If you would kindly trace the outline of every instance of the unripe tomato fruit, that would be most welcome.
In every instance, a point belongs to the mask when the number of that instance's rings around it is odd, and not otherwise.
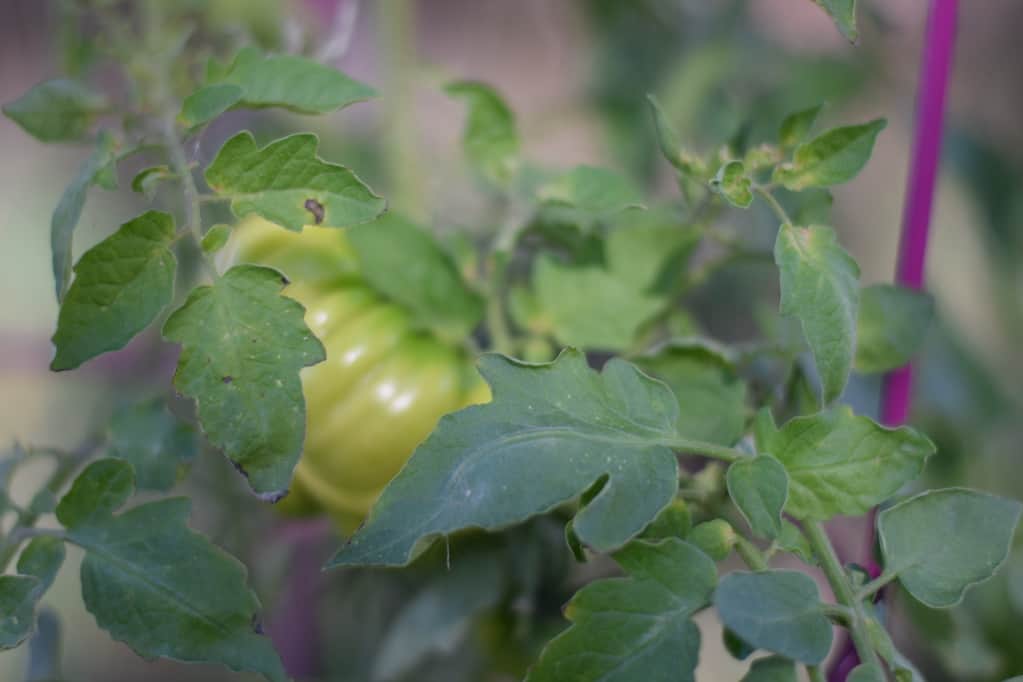
[[[305,448],[295,471],[291,493],[277,505],[287,512],[308,513],[315,503],[330,513],[344,532],[350,532],[361,522],[385,485],[396,475],[418,444],[428,436],[441,416],[469,405],[489,401],[490,393],[467,353],[414,328],[407,310],[378,296],[361,278],[357,260],[343,229],[307,226],[298,234],[257,218],[242,220],[218,258],[221,266],[254,262],[279,269],[291,281],[283,293],[306,306],[305,322],[326,348],[326,361],[301,370],[307,413]]]

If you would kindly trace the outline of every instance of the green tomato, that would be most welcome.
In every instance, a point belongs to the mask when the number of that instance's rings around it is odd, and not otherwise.
[[[357,259],[342,229],[307,226],[299,234],[258,219],[244,220],[221,255],[221,266],[243,262],[265,264],[281,270],[290,281],[283,293],[306,306],[305,322],[326,348],[326,361],[302,370],[301,375],[307,410],[307,427],[304,451],[296,468],[291,503],[284,503],[286,512],[306,512],[312,499],[334,517],[343,531],[350,532],[361,522],[387,483],[394,477],[420,442],[429,435],[442,415],[490,399],[489,389],[463,349],[449,346],[428,333],[415,329],[408,311],[376,294],[360,277]]]

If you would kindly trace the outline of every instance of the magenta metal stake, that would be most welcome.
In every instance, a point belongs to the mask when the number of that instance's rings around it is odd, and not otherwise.
[[[913,289],[923,290],[926,254],[936,178],[939,165],[947,89],[951,68],[959,0],[931,0],[923,48],[912,155],[909,171],[895,279],[898,284]],[[906,422],[910,408],[913,377],[912,365],[908,365],[888,373],[884,379],[881,400],[881,422],[889,426],[897,426]],[[830,682],[844,682],[849,672],[858,662],[857,654],[848,638],[829,674]],[[875,575],[880,571],[873,555],[876,538],[876,509],[869,514],[866,568]]]

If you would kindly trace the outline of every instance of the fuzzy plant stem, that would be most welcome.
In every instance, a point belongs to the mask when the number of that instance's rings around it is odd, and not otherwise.
[[[926,256],[936,179],[940,157],[947,88],[951,69],[959,0],[931,0],[922,56],[913,148],[908,177],[895,279],[899,285],[918,290],[923,289]],[[888,426],[897,426],[906,422],[910,410],[913,375],[913,366],[908,365],[889,372],[884,378],[881,399],[881,422]],[[843,682],[860,660],[848,639],[829,675],[829,682]],[[865,565],[875,578],[880,572],[880,568],[873,556],[876,539],[876,508],[869,515]]]

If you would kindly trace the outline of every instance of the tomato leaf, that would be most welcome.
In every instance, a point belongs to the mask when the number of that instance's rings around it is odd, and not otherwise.
[[[44,536],[34,538],[22,550],[17,563],[17,575],[0,575],[0,650],[14,648],[23,642],[35,628],[37,603],[51,585],[65,558],[65,549],[62,539]]]
[[[887,678],[883,671],[876,662],[859,664],[850,671],[847,677],[847,682],[886,682]]]
[[[786,423],[766,444],[765,450],[783,464],[789,476],[789,495],[785,510],[797,517],[823,521],[840,514],[859,515],[888,498],[920,474],[926,460],[936,449],[931,441],[910,427],[886,428],[866,417],[854,415],[846,406],[829,411],[795,418]]]
[[[186,498],[171,498],[141,505],[115,515],[134,490],[131,465],[119,459],[101,459],[87,466],[57,508],[58,519],[66,526],[68,539],[86,551],[81,567],[82,594],[85,605],[99,626],[146,658],[163,657],[184,661],[221,663],[234,670],[258,672],[273,682],[283,682],[287,677],[269,639],[260,634],[257,617],[260,606],[255,594],[247,587],[245,566],[187,527],[190,504]]]
[[[481,296],[467,286],[451,257],[427,231],[398,215],[388,213],[371,223],[355,227],[348,231],[348,239],[358,255],[361,272],[374,289],[411,311],[418,326],[436,331],[441,337],[456,340],[464,339],[479,322],[483,314],[484,302]]]
[[[281,107],[301,113],[318,114],[330,112],[373,97],[376,93],[372,88],[349,77],[336,69],[307,58],[295,55],[263,55],[255,48],[245,48],[239,52],[231,66],[218,80],[199,89],[184,101],[180,118],[186,126],[197,126],[205,123],[234,106],[258,107]]]
[[[714,602],[723,623],[745,641],[752,645],[810,665],[815,665],[823,661],[832,644],[832,626],[824,613],[816,582],[804,573],[782,570],[771,570],[754,573],[738,571],[723,577],[714,595]]]
[[[673,452],[662,443],[673,436],[679,407],[667,387],[643,374],[624,360],[611,359],[600,374],[590,369],[583,354],[569,348],[553,364],[525,365],[499,355],[484,355],[479,369],[493,389],[494,401],[446,416],[381,495],[364,526],[332,560],[331,565],[405,565],[435,538],[466,527],[501,528],[545,512],[602,483],[594,497],[576,515],[572,526],[581,541],[600,551],[616,550],[645,528],[673,498],[677,490],[677,463]]]
[[[485,84],[476,82],[462,81],[449,84],[444,88],[448,94],[466,101],[469,106],[468,118],[463,134],[463,150],[472,167],[484,177],[498,186],[507,187],[511,181],[518,166],[519,140],[516,129],[514,115],[497,92]]]
[[[589,166],[579,166],[541,186],[538,190],[538,196],[544,203],[569,207],[591,218],[607,217],[629,208],[642,207],[643,198],[638,188],[630,181],[621,175],[609,169]]]
[[[57,299],[62,301],[67,291],[72,272],[72,247],[73,233],[79,221],[89,187],[96,183],[97,175],[115,159],[115,142],[112,136],[104,131],[99,134],[95,147],[87,159],[81,164],[75,177],[62,193],[51,219],[51,240],[52,262]]]
[[[933,298],[927,294],[906,288],[885,284],[878,284],[861,289],[857,331],[855,366],[858,371],[868,373],[881,373],[905,365],[921,347],[934,314]]]
[[[16,100],[3,106],[3,113],[33,137],[44,142],[79,141],[86,136],[97,115],[107,107],[106,98],[79,81],[67,79],[55,79],[42,82],[34,86]]]
[[[742,161],[733,160],[721,166],[714,178],[710,180],[709,185],[712,190],[723,197],[731,205],[741,208],[747,208],[752,204],[753,196],[751,188],[752,180],[746,175],[745,166]]]
[[[672,291],[687,268],[689,259],[699,243],[702,233],[701,228],[680,224],[678,219],[666,210],[632,210],[623,211],[612,223],[604,244],[607,269],[632,289],[647,293],[660,293]]]
[[[546,646],[539,660],[527,675],[526,682],[556,682],[569,679],[599,679],[608,682],[630,682],[634,680],[694,681],[700,643],[700,633],[691,616],[709,603],[718,576],[713,561],[692,545],[677,539],[667,539],[654,544],[638,540],[613,555],[628,577],[599,580],[585,586],[571,600],[565,610],[566,617],[574,623]]]
[[[340,165],[326,162],[316,156],[318,137],[309,133],[291,135],[277,140],[259,149],[251,133],[244,131],[226,141],[204,174],[208,183],[216,193],[231,198],[232,211],[240,218],[252,212],[294,231],[300,231],[305,224],[318,224],[337,227],[352,225],[372,220],[382,213],[386,204],[350,170]]]
[[[633,288],[599,265],[570,266],[562,264],[551,257],[543,256],[536,261],[532,275],[532,284],[537,303],[553,335],[561,344],[591,349],[619,350],[631,347],[642,325],[659,312],[664,306],[664,300]]]
[[[821,226],[799,227],[784,223],[779,231],[774,249],[774,256],[781,278],[781,314],[798,317],[813,354],[822,386],[822,400],[827,404],[841,395],[852,367],[856,335],[857,312],[859,299],[859,266],[838,242],[833,229]]]
[[[165,164],[146,168],[138,172],[132,180],[131,187],[133,191],[142,194],[148,199],[153,200],[156,196],[156,190],[159,183],[165,180],[172,179],[177,177],[171,168]]]
[[[173,384],[183,394],[196,399],[200,424],[211,443],[222,450],[247,477],[253,490],[271,499],[279,498],[287,488],[302,447],[305,429],[305,406],[298,370],[324,360],[325,350],[303,321],[304,309],[300,304],[279,294],[285,283],[277,270],[253,265],[240,265],[229,270],[212,285],[194,288],[185,303],[168,318],[163,328],[164,337],[183,346]]]
[[[789,114],[782,122],[779,132],[779,141],[784,148],[793,148],[802,143],[809,134],[818,116],[823,108],[822,104]]]
[[[858,30],[856,24],[856,0],[814,0],[814,2],[824,9],[832,19],[839,30],[844,37],[851,42],[856,42],[858,35]]]
[[[634,362],[646,372],[663,381],[671,388],[680,405],[687,406],[677,421],[679,434],[688,438],[731,446],[741,437],[745,424],[746,385],[737,374],[730,358],[723,348],[697,338],[674,340],[643,356],[637,357]]]
[[[738,461],[731,464],[726,475],[726,482],[730,497],[748,523],[755,534],[766,539],[778,538],[782,530],[782,512],[788,497],[788,476],[784,467],[780,462],[769,455],[760,455],[754,458]]]
[[[57,351],[50,368],[56,371],[76,368],[84,362],[105,352],[121,348],[153,321],[172,299],[176,260],[169,248],[175,234],[173,218],[168,214],[155,211],[149,211],[121,226],[118,231],[86,252],[75,266],[75,277],[61,305],[56,332],[52,338]]]
[[[775,170],[772,181],[781,184],[788,189],[798,191],[813,187],[826,187],[847,182],[855,177],[870,158],[877,135],[886,127],[885,119],[877,119],[865,124],[834,128],[803,144],[796,148],[792,162],[780,165]]]
[[[198,449],[198,442],[195,431],[173,416],[162,399],[153,399],[120,409],[112,417],[109,428],[109,455],[129,462],[133,468],[137,487],[144,490],[167,491],[175,485]]]
[[[901,583],[916,599],[933,608],[947,608],[958,604],[968,588],[993,576],[1007,558],[1021,510],[1020,502],[961,488],[926,491],[880,513],[877,524],[886,572],[896,572]]]
[[[769,656],[753,661],[747,673],[741,678],[740,682],[797,682],[798,678],[794,661],[778,656]]]

